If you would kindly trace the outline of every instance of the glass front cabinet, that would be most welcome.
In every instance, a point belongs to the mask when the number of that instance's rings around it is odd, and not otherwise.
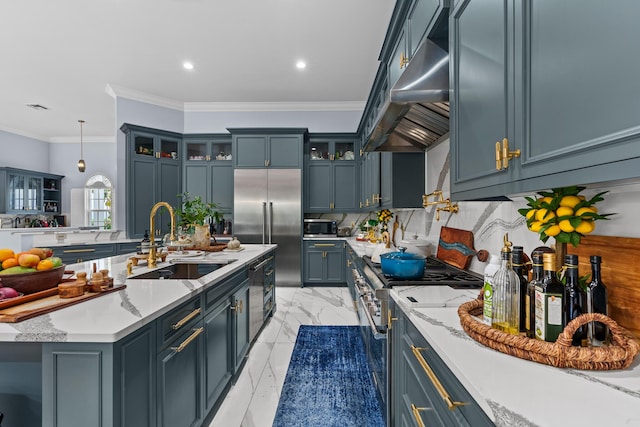
[[[0,187],[3,191],[0,195],[0,213],[27,214],[54,213],[60,213],[61,209],[61,181],[64,176],[46,174],[38,172],[11,168],[0,168]]]

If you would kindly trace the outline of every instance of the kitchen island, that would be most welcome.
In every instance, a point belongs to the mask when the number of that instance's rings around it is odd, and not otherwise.
[[[126,284],[125,289],[21,322],[0,324],[0,411],[5,413],[4,426],[155,426],[200,425],[212,414],[240,370],[249,347],[249,265],[273,255],[276,245],[244,245],[244,251],[207,253],[203,259],[223,261],[219,268],[197,279],[135,279],[135,275],[149,271],[145,265],[133,267],[133,276],[127,277],[128,254],[66,266],[70,270],[91,272],[95,262],[97,270],[108,269],[115,285]],[[171,264],[158,262],[158,270]]]

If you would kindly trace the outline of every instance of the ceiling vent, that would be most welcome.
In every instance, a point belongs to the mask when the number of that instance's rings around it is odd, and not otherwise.
[[[37,110],[49,110],[49,108],[39,104],[26,104],[27,107]]]

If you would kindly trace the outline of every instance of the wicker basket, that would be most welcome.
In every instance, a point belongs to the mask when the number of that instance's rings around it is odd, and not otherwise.
[[[212,243],[211,245],[206,247],[194,246],[186,247],[182,249],[185,250],[193,250],[209,252],[216,252],[221,251],[228,247],[226,243]]]
[[[477,299],[461,305],[458,309],[461,324],[466,333],[480,343],[497,351],[524,359],[562,368],[569,368],[585,370],[610,370],[627,368],[631,363],[640,350],[640,346],[634,337],[626,330],[609,317],[598,313],[581,315],[569,323],[554,343],[528,338],[524,336],[509,334],[490,327],[482,322],[476,317],[482,313],[483,307],[483,300]],[[580,326],[594,320],[604,323],[609,327],[611,334],[611,344],[600,347],[579,347],[571,345],[573,335]]]

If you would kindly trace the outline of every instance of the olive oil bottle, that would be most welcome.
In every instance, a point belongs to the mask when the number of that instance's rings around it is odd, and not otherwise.
[[[504,246],[501,252],[501,262],[500,267],[494,276],[493,287],[492,327],[499,330],[512,334],[518,334],[520,323],[520,282],[518,277],[512,268],[511,249],[511,242],[508,241],[508,235],[504,235]]]
[[[539,285],[536,285],[535,296],[535,326],[536,338],[550,342],[555,342],[558,336],[562,332],[563,326],[563,297],[564,287],[562,283],[558,280],[555,269],[556,263],[556,253],[543,253],[543,278]]]

